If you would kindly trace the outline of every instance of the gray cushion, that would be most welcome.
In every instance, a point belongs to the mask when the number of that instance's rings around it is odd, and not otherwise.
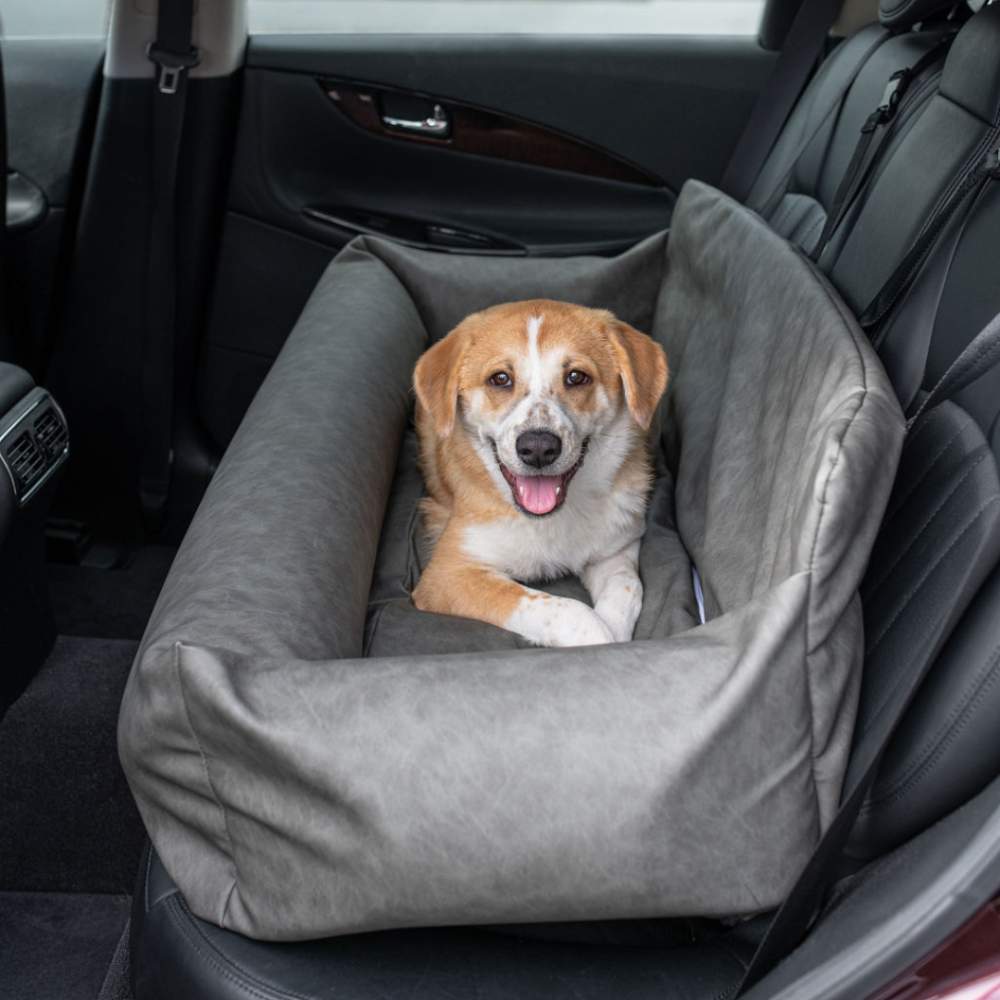
[[[778,904],[837,807],[854,718],[863,649],[858,586],[892,481],[902,436],[902,416],[878,361],[835,295],[810,266],[753,214],[705,185],[686,185],[671,230],[616,259],[518,260],[426,254],[374,240],[358,240],[332,263],[230,448],[181,548],[142,644],[125,696],[119,734],[123,763],[158,854],[197,915],[250,936],[290,940],[397,926],[749,914]],[[540,295],[610,308],[663,342],[674,374],[662,411],[658,478],[641,565],[647,596],[636,642],[576,650],[518,649],[500,629],[413,613],[404,602],[420,557],[412,510],[418,489],[407,422],[409,375],[421,349],[475,309],[499,301]],[[695,625],[690,561],[704,582],[708,622]]]

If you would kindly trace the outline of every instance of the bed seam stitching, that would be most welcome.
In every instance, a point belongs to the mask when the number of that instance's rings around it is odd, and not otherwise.
[[[181,641],[176,641],[173,646],[173,656],[175,669],[178,679],[186,721],[198,751],[207,783],[213,799],[222,817],[223,828],[228,846],[230,860],[232,867],[232,884],[226,896],[221,916],[221,925],[225,926],[231,900],[240,880],[234,842],[229,828],[227,812],[219,796],[212,779],[207,757],[201,740],[193,723],[180,661]]]

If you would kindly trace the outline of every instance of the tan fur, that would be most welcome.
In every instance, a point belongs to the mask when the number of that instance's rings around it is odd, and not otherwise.
[[[538,321],[537,352],[561,360],[562,371],[581,370],[593,380],[587,385],[566,387],[560,375],[544,386],[545,396],[557,402],[572,419],[611,418],[626,406],[634,422],[621,464],[606,484],[609,491],[629,490],[645,498],[652,478],[645,434],[667,381],[667,365],[661,347],[608,312],[544,300],[499,305],[469,317],[422,356],[415,369],[416,417],[422,468],[429,496],[422,502],[425,525],[434,546],[433,555],[412,595],[419,609],[479,619],[505,628],[523,602],[555,600],[520,584],[467,549],[467,528],[507,524],[515,532],[529,517],[514,504],[468,424],[472,405],[479,420],[503,419],[531,390],[521,375],[529,345],[529,323]],[[496,371],[509,371],[515,382],[512,388],[495,388],[487,381]]]

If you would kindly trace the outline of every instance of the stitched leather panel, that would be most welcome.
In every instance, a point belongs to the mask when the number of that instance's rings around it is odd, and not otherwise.
[[[866,661],[855,741],[862,742],[903,674],[941,647],[1000,555],[1000,484],[995,457],[976,422],[956,404],[948,402],[928,414],[905,444],[897,479],[862,589],[866,639]],[[970,712],[978,718],[980,729],[988,716],[972,709],[990,686],[997,664],[990,653],[969,656],[969,639],[947,645],[893,743],[853,836],[852,854],[870,857],[892,848],[962,802],[984,756],[964,753],[970,741],[956,738],[969,724]]]

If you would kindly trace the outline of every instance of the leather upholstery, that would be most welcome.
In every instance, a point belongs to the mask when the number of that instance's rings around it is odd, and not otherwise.
[[[879,18],[882,25],[897,31],[908,28],[920,22],[945,14],[958,5],[954,0],[905,0],[879,0]]]
[[[847,40],[832,53],[796,107],[748,198],[748,204],[763,215],[775,230],[808,252],[814,249],[867,117],[881,102],[887,82],[896,71],[912,66],[951,31],[946,29],[894,35],[874,24]],[[937,88],[940,65],[929,67],[909,88],[906,102],[882,156],[889,156]]]
[[[1000,52],[1000,6],[985,7],[962,27],[949,52],[941,77],[941,87],[891,151],[861,204],[842,226],[840,235],[820,262],[851,307],[860,314],[878,292],[963,167],[979,158],[981,145],[993,131],[993,117],[982,117],[973,109],[988,110],[1000,85],[1000,60],[966,59],[967,53],[981,53],[986,47]],[[949,95],[962,94],[963,103],[958,103]]]
[[[969,29],[961,31],[955,42],[954,50],[946,65],[940,84],[941,94],[984,122],[995,124],[1000,118],[1000,77],[997,71],[997,53],[1000,48],[1000,10],[993,6],[983,8],[969,24]]]
[[[612,994],[642,1000],[713,1000],[737,983],[752,948],[751,928],[725,929],[692,923],[603,925],[597,937],[573,926],[561,929],[567,940],[549,940],[533,928],[503,932],[473,927],[395,931],[290,944],[258,943],[195,918],[154,853],[143,865],[133,903],[131,958],[134,994],[141,1000],[366,1000],[377,996],[432,1000],[447,996],[503,1000],[600,1000]],[[640,943],[623,946],[616,943],[619,935]]]
[[[894,490],[861,592],[865,614],[866,656],[859,712],[854,739],[856,757],[891,696],[901,676],[929,656],[933,659],[995,564],[1000,551],[1000,489],[996,462],[982,431],[969,414],[953,403],[944,403],[926,416],[907,438]],[[965,770],[966,759],[953,743],[966,727],[972,699],[982,686],[982,662],[966,656],[969,639],[959,639],[940,659],[901,732],[896,736],[854,833],[851,850],[856,857],[871,857],[891,849],[945,813],[942,803],[960,804],[955,788],[940,779],[943,773]],[[992,659],[986,665],[986,673],[997,668]]]
[[[0,362],[0,418],[4,415],[34,387],[34,381],[27,371],[17,366],[8,363]]]

